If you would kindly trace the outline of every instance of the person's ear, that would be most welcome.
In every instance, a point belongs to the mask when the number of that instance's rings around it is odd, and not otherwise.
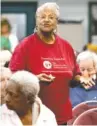
[[[35,100],[36,99],[32,96],[28,96],[27,101],[28,104],[33,104]]]

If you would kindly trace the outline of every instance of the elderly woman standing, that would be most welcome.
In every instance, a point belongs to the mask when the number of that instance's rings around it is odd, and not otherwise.
[[[81,53],[80,53],[77,58],[77,61],[79,65],[82,76],[82,80],[85,82],[86,82],[85,86],[83,83],[84,82],[79,82],[77,83],[77,87],[73,88],[70,89],[70,96],[72,104],[73,107],[78,104],[85,101],[90,100],[97,100],[97,55],[94,53],[89,51],[85,51]],[[87,81],[90,82],[90,85],[88,85],[87,86]]]
[[[69,84],[70,80],[74,77],[79,80],[80,79],[79,70],[79,69],[76,63],[74,52],[70,44],[65,40],[64,40],[58,36],[55,32],[57,28],[57,24],[59,16],[59,8],[57,4],[55,3],[45,3],[37,9],[36,14],[36,32],[33,34],[25,38],[19,45],[14,52],[9,66],[12,72],[14,72],[20,70],[24,70],[24,69],[33,73],[39,78],[40,82],[40,91],[39,96],[45,105],[53,111],[56,116],[58,124],[62,125],[66,124],[69,119],[72,118],[72,107],[69,98]],[[49,119],[49,114],[48,117]]]
[[[1,116],[2,120],[2,126],[20,126],[27,125],[33,126],[31,125],[38,126],[57,126],[57,125],[54,114],[45,106],[43,105],[41,101],[38,97],[37,95],[38,95],[40,87],[39,86],[39,81],[37,77],[29,72],[25,71],[19,71],[15,73],[14,73],[9,80],[7,84],[6,90],[6,94],[5,99],[6,104],[4,104],[1,108],[2,112]],[[48,117],[49,114],[49,119]]]

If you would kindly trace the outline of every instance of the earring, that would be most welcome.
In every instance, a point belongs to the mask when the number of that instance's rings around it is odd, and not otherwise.
[[[57,26],[54,30],[55,35],[57,32]]]
[[[35,34],[37,32],[37,28],[35,26],[34,31]]]

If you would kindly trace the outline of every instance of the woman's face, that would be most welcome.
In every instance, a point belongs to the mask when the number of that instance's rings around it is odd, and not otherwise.
[[[3,25],[1,28],[1,33],[4,34],[10,33],[8,25],[6,24],[7,25]]]
[[[91,59],[87,59],[80,61],[79,65],[80,69],[81,72],[83,77],[89,77],[95,74],[96,72],[95,66],[93,60]]]
[[[18,84],[8,84],[6,90],[6,92],[5,101],[8,108],[17,112],[17,113],[21,112],[22,113],[26,108],[27,104],[27,100],[25,96],[20,92],[20,87],[16,85]]]
[[[50,32],[54,31],[55,28],[56,30],[57,24],[57,18],[53,10],[49,9],[45,9],[41,11],[40,11],[37,17],[36,18],[37,29],[38,29],[43,32]]]

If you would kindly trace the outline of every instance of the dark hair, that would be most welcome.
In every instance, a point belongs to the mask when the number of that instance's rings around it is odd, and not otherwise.
[[[81,50],[83,51],[87,50],[87,45],[84,45],[83,49]]]
[[[1,29],[2,27],[2,26],[7,25],[8,25],[8,29],[10,33],[11,29],[11,26],[8,20],[4,18],[2,19],[1,20]]]
[[[6,61],[4,65],[4,67],[8,68],[9,64],[10,61]]]

